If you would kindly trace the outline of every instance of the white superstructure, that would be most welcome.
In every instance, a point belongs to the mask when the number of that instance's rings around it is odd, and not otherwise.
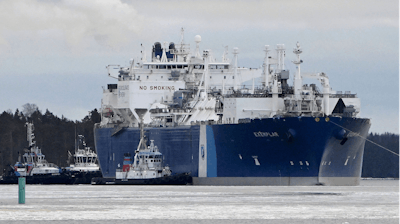
[[[91,148],[86,146],[86,143],[83,135],[78,135],[78,146],[75,150],[74,156],[73,154],[72,156],[69,151],[69,157],[73,156],[74,164],[70,164],[70,165],[71,166],[66,168],[67,171],[86,172],[96,172],[100,170],[100,169],[97,163],[97,155]]]
[[[262,68],[238,68],[239,48],[233,48],[234,59],[232,64],[228,56],[228,47],[225,47],[221,62],[215,58],[211,50],[200,51],[201,36],[195,36],[195,42],[196,46],[194,52],[190,52],[190,45],[184,43],[182,30],[180,44],[168,43],[155,43],[152,48],[151,59],[147,60],[144,50],[140,61],[132,61],[130,65],[126,67],[111,65],[107,66],[109,75],[118,79],[118,83],[109,85],[103,90],[102,107],[102,120],[100,126],[116,126],[114,134],[124,127],[138,127],[140,122],[139,116],[134,110],[139,109],[146,109],[143,122],[148,126],[166,126],[189,125],[203,122],[219,124],[234,124],[242,122],[247,119],[262,118],[270,118],[276,116],[357,116],[360,111],[360,101],[355,94],[348,92],[335,92],[330,88],[328,76],[324,73],[304,74],[300,72],[301,56],[302,50],[298,42],[294,48],[296,71],[293,77],[293,86],[287,84],[291,74],[285,67],[286,47],[282,44],[278,44],[274,52],[269,45],[264,46],[265,56]],[[317,79],[320,84],[303,84],[303,78]]]

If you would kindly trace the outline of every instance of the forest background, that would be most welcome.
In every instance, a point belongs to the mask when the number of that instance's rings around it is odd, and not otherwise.
[[[0,175],[2,175],[13,166],[20,156],[28,149],[26,122],[32,122],[34,125],[34,130],[36,145],[42,149],[42,153],[46,156],[46,160],[61,167],[65,167],[69,166],[68,159],[68,151],[74,154],[77,135],[84,135],[88,147],[94,148],[94,139],[93,130],[94,124],[100,122],[101,116],[97,109],[92,110],[80,121],[72,121],[63,116],[60,119],[47,109],[44,113],[34,104],[26,103],[21,112],[17,108],[15,112],[10,111],[12,110],[4,111],[0,116]],[[396,155],[382,148],[383,147],[399,154],[399,134],[385,133],[381,134],[375,133],[369,133],[365,146],[362,174],[362,177],[383,178],[399,178],[399,157]]]

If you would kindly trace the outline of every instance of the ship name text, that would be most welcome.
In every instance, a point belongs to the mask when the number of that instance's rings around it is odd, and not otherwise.
[[[256,136],[254,137],[279,137],[279,134],[276,132],[254,132],[252,133]]]

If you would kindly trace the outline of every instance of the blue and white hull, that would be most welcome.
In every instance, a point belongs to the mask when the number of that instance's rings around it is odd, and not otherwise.
[[[370,126],[370,119],[339,117],[287,117],[283,118],[252,119],[249,123],[197,125],[160,128],[145,128],[146,136],[164,147],[159,150],[164,156],[164,164],[168,165],[174,174],[185,173],[190,173],[193,178],[193,184],[198,185],[313,185],[317,184],[336,185],[357,185],[360,181],[365,140]],[[114,128],[101,128],[95,127],[95,143],[101,169],[104,178],[115,178],[116,169],[122,168],[124,153],[133,153],[139,143],[140,135],[140,128],[127,128],[112,136]]]

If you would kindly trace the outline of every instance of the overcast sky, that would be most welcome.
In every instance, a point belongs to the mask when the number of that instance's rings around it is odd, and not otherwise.
[[[154,42],[180,42],[180,28],[185,27],[185,42],[194,50],[194,36],[198,34],[202,36],[201,49],[212,49],[217,59],[221,58],[225,45],[229,46],[231,59],[233,47],[239,47],[239,66],[258,67],[262,65],[264,55],[263,46],[267,44],[273,47],[277,44],[285,44],[287,49],[285,64],[293,75],[296,67],[290,62],[296,58],[292,51],[298,40],[303,48],[302,72],[324,72],[329,76],[332,89],[342,91],[351,91],[361,98],[361,116],[372,118],[371,132],[382,133],[386,132],[399,133],[399,2],[395,0],[370,1],[366,0],[304,1],[251,1],[152,1],[88,0],[84,1],[42,0],[13,0],[0,2],[0,111],[21,109],[25,103],[35,103],[43,112],[47,109],[58,116],[63,115],[70,120],[81,120],[90,110],[101,107],[102,86],[116,81],[107,76],[105,66],[111,64],[127,65],[130,59],[140,58],[140,43],[145,46],[149,57],[151,47]]]

